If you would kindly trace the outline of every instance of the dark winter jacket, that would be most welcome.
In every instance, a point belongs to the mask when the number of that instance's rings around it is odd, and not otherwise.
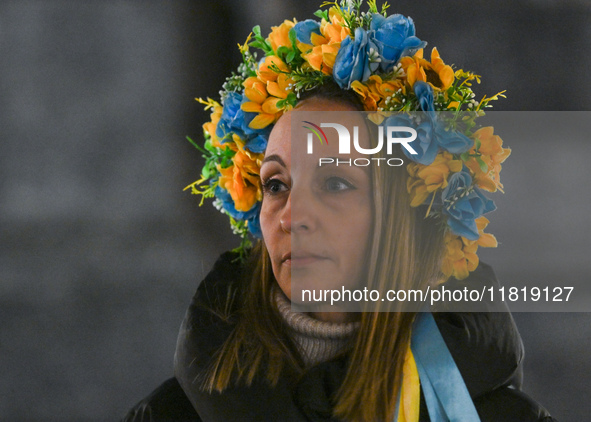
[[[214,421],[332,421],[332,400],[344,377],[347,357],[336,358],[313,367],[298,379],[283,377],[274,388],[264,380],[255,380],[253,385],[228,388],[222,394],[200,392],[200,380],[211,358],[232,331],[233,323],[210,311],[227,300],[230,287],[239,288],[243,267],[233,260],[235,255],[226,252],[218,261],[198,289],[188,310],[180,331],[175,360],[175,377],[168,380],[135,406],[124,419],[125,422]],[[434,312],[433,316],[469,391],[482,422],[505,422],[554,421],[546,410],[520,390],[523,346],[511,315],[503,305],[497,312],[474,312],[468,313]],[[489,266],[482,264],[463,282],[455,280],[447,282],[448,288],[462,288],[466,285],[474,286],[497,285],[494,273]],[[421,393],[420,422],[429,421],[428,411]]]

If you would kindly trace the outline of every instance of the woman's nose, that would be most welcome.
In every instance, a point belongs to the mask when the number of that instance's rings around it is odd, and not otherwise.
[[[285,206],[280,215],[280,225],[282,230],[287,233],[291,233],[292,229],[291,210],[291,193],[288,198]]]
[[[303,233],[313,231],[317,225],[313,210],[313,198],[307,197],[307,193],[296,189],[291,191],[281,219],[283,230],[290,233]]]

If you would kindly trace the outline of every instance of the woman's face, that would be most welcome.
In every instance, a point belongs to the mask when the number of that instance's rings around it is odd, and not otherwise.
[[[298,118],[290,111],[279,119],[271,133],[260,173],[264,194],[260,218],[263,237],[270,255],[274,275],[283,292],[294,302],[301,302],[301,289],[352,289],[364,282],[367,274],[364,270],[365,256],[372,227],[373,211],[370,167],[331,164],[319,166],[319,157],[331,157],[345,160],[363,157],[352,148],[352,153],[345,156],[338,153],[338,141],[336,129],[325,129],[329,144],[315,144],[313,154],[309,155],[306,150],[306,131],[299,122],[294,122],[294,143],[301,140],[302,148],[292,148],[292,120]],[[355,111],[350,106],[328,100],[311,98],[297,107],[297,111]],[[358,126],[362,144],[368,143],[365,123],[359,115],[349,113],[340,121],[353,135],[353,126]]]

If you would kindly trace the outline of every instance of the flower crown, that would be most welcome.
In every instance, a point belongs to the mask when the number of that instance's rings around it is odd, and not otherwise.
[[[503,188],[499,178],[501,165],[511,152],[490,127],[477,128],[475,120],[492,101],[504,96],[502,92],[475,102],[471,84],[480,81],[479,76],[462,70],[454,70],[442,60],[436,48],[432,48],[430,60],[424,59],[425,42],[416,37],[413,20],[398,14],[387,16],[387,3],[379,11],[375,0],[367,0],[368,12],[361,12],[362,0],[324,2],[315,14],[317,18],[299,22],[287,20],[272,29],[265,39],[257,25],[240,49],[243,61],[227,80],[220,91],[221,101],[197,99],[211,110],[211,121],[203,125],[205,141],[204,148],[188,138],[204,155],[206,161],[199,180],[186,187],[203,198],[215,197],[214,206],[229,216],[233,231],[243,238],[239,249],[243,252],[251,245],[248,233],[261,238],[259,219],[262,196],[259,172],[270,131],[279,118],[298,103],[300,93],[320,86],[333,79],[343,90],[351,89],[358,95],[366,110],[379,113],[398,112],[396,116],[386,117],[388,122],[411,124],[410,112],[423,112],[429,117],[418,125],[418,138],[410,144],[419,154],[409,156],[407,187],[413,207],[428,205],[427,216],[440,216],[447,226],[445,238],[446,250],[441,272],[462,280],[478,266],[477,247],[497,247],[494,235],[483,232],[489,221],[482,215],[496,208],[482,191],[494,192]],[[462,119],[462,129],[441,123],[434,113],[439,111],[468,112],[470,117]],[[264,55],[260,60],[250,47],[261,50]]]

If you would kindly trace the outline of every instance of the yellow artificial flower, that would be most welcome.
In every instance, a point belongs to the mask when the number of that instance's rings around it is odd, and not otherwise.
[[[337,7],[331,7],[329,10],[329,23],[323,19],[321,26],[321,33],[331,41],[334,42],[342,42],[346,37],[350,35],[350,30],[346,23],[344,18]]]
[[[278,117],[275,111],[271,110],[268,106],[264,107],[262,106],[270,99],[267,91],[266,84],[257,77],[249,77],[242,83],[245,88],[244,95],[249,101],[245,102],[241,105],[241,109],[246,112],[258,113],[253,120],[249,123],[249,127],[256,129],[260,129],[274,123]]]
[[[279,74],[283,72],[288,72],[289,68],[279,57],[275,56],[266,56],[262,63],[258,66],[257,75],[265,84],[269,81],[276,81]],[[279,71],[272,70],[275,66]]]
[[[273,96],[282,99],[286,99],[288,95],[291,91],[290,87],[293,81],[288,75],[284,74],[279,74],[276,81],[271,81],[267,82],[267,86],[266,88],[268,93]]]
[[[453,84],[454,78],[454,73],[452,67],[445,64],[439,55],[437,48],[433,48],[431,55],[431,63],[423,58],[423,49],[418,50],[413,57],[404,57],[400,59],[400,63],[407,77],[408,84],[412,87],[416,81],[421,81],[429,83],[434,88],[444,91],[448,89]]]
[[[380,107],[384,107],[386,99],[394,94],[403,87],[402,82],[398,79],[387,81],[383,81],[381,77],[377,75],[372,75],[365,83],[357,80],[352,82],[351,87],[360,97],[363,101],[365,110],[370,111],[375,111]]]
[[[454,159],[453,155],[446,151],[438,153],[434,161],[429,165],[425,165],[413,162],[409,163],[407,167],[407,171],[410,176],[407,181],[407,190],[410,195],[412,208],[422,205],[429,196],[433,192],[446,187],[448,183],[448,176],[452,173],[460,172],[462,168],[462,161],[459,159]]]
[[[248,126],[253,129],[262,129],[276,122],[281,115],[290,107],[288,103],[284,103],[283,107],[278,106],[279,101],[286,99],[288,95],[291,91],[290,86],[293,81],[285,74],[281,73],[277,76],[276,81],[267,81],[266,84],[258,77],[249,77],[243,83],[245,97],[249,100],[241,105],[241,109],[246,112],[258,113]]]
[[[249,151],[244,148],[244,142],[235,134],[233,134],[233,143],[228,143],[230,148],[237,152],[232,159],[232,165],[226,168],[217,167],[220,173],[219,186],[227,190],[230,194],[234,202],[236,210],[244,212],[249,211],[258,201],[262,200],[262,193],[260,185],[260,166],[264,154],[256,154]]]
[[[442,271],[446,277],[453,276],[459,280],[464,279],[468,276],[470,271],[474,271],[477,267],[479,262],[478,256],[476,254],[477,245],[465,245],[463,242],[461,237],[448,232],[445,237],[445,245],[446,253],[442,265]]]
[[[296,20],[294,19],[293,21],[285,20],[281,25],[277,26],[271,27],[271,32],[268,37],[268,40],[274,52],[277,54],[277,50],[281,47],[286,47],[291,48],[291,42],[289,38],[289,33],[291,29],[295,26]]]
[[[321,71],[330,76],[340,47],[340,43],[350,34],[350,29],[346,27],[342,16],[338,13],[338,9],[334,7],[329,10],[329,21],[322,19],[320,26],[320,35],[313,32],[310,36],[311,44],[298,42],[298,47],[302,54],[302,56],[314,70]]]
[[[261,104],[268,96],[266,88],[266,84],[257,77],[248,77],[243,83],[244,88],[245,86],[244,94],[249,100],[249,101],[257,104]]]
[[[498,243],[494,235],[488,233],[484,233],[484,229],[489,225],[489,221],[486,217],[482,216],[475,220],[477,227],[478,231],[480,235],[479,239],[475,241],[478,246],[485,247],[490,247],[494,248],[498,246]]]
[[[471,157],[465,164],[474,174],[475,183],[482,189],[492,192],[499,190],[503,193],[503,186],[500,181],[500,177],[501,165],[511,153],[511,149],[502,147],[503,141],[498,135],[494,135],[494,127],[484,127],[474,133],[473,138],[480,141],[480,146],[478,150],[481,159],[487,167],[486,172],[481,168],[475,157]],[[475,145],[470,151],[471,154],[476,154]]]
[[[403,88],[403,84],[400,79],[396,79],[387,81],[383,81],[382,78],[376,75],[369,77],[370,83],[370,88],[374,93],[378,94],[383,101],[389,97],[393,95],[399,90]],[[380,102],[379,106],[383,106],[382,102]]]
[[[377,105],[380,100],[380,97],[375,95],[369,88],[368,84],[365,84],[358,80],[356,80],[351,83],[351,88],[358,94],[364,105],[364,109],[369,111],[373,111],[377,110]]]
[[[332,44],[323,44],[315,46],[306,54],[302,54],[302,56],[310,65],[315,70],[321,71],[328,75],[332,75],[332,70],[340,47],[340,43],[334,43]]]
[[[469,276],[469,272],[473,271],[478,267],[479,261],[477,254],[478,247],[497,247],[498,244],[496,238],[491,233],[484,233],[484,229],[488,226],[489,221],[486,217],[482,216],[475,220],[480,236],[478,240],[472,241],[460,236],[455,235],[448,231],[445,236],[445,255],[442,264],[442,272],[448,278],[452,275],[459,280],[464,279]]]
[[[211,142],[212,146],[216,147],[221,148],[221,144],[219,139],[216,134],[216,130],[218,123],[221,118],[223,111],[223,107],[217,102],[210,98],[206,101],[199,98],[195,98],[199,102],[206,105],[206,110],[210,108],[212,109],[210,116],[210,121],[206,123],[202,126],[204,130],[210,137]]]
[[[454,72],[451,66],[445,64],[441,58],[436,47],[432,49],[431,56],[431,61],[432,71],[436,74],[432,76],[436,79],[438,78],[440,82],[439,88],[443,90],[447,90],[453,83],[454,79]],[[427,73],[427,78],[429,82],[430,75],[428,70]]]

